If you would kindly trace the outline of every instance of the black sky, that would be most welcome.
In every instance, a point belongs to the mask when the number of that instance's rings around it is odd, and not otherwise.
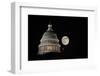
[[[29,62],[31,60],[42,60],[59,59],[71,59],[84,58],[88,58],[88,17],[73,17],[65,16],[67,17],[63,16],[51,16],[35,15],[28,15],[28,58]],[[37,54],[38,50],[38,45],[40,44],[40,40],[43,34],[47,29],[48,27],[48,23],[50,23],[50,21],[53,27],[53,29],[57,35],[57,36],[60,41],[61,48],[61,52],[60,54],[54,53],[47,54],[43,56],[41,56]],[[70,41],[68,45],[67,46],[63,46],[61,42],[61,38],[66,35],[69,37]],[[64,49],[64,50],[62,49],[63,47]]]

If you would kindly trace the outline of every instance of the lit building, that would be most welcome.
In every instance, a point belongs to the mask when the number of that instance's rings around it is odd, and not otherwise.
[[[52,25],[50,24],[49,23],[47,31],[44,33],[40,41],[40,43],[38,47],[39,51],[38,50],[38,54],[44,54],[52,52],[56,52],[60,53],[60,49],[61,45],[60,46],[59,41],[57,37],[56,32],[55,34],[52,28]]]

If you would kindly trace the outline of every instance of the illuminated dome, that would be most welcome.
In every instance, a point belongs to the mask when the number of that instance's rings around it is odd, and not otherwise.
[[[39,51],[38,54],[44,54],[52,52],[56,52],[60,53],[60,46],[59,41],[57,37],[56,32],[55,34],[52,28],[52,25],[50,24],[49,23],[47,31],[44,33],[40,41],[40,43],[38,47],[39,47]]]

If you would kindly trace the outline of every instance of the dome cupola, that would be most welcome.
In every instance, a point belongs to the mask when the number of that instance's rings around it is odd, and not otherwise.
[[[39,50],[38,54],[44,54],[52,52],[60,52],[60,46],[59,41],[55,32],[53,31],[52,26],[51,24],[48,24],[48,28],[44,34],[43,35],[40,41],[39,47],[38,45]]]

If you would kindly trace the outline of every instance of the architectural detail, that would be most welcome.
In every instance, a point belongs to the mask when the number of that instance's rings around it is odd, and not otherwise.
[[[52,28],[52,25],[50,24],[49,23],[47,31],[44,33],[40,41],[40,43],[38,47],[39,51],[38,50],[38,54],[44,54],[52,52],[56,52],[60,53],[60,47],[61,47],[59,43],[59,41],[57,37],[56,32],[55,34]]]

